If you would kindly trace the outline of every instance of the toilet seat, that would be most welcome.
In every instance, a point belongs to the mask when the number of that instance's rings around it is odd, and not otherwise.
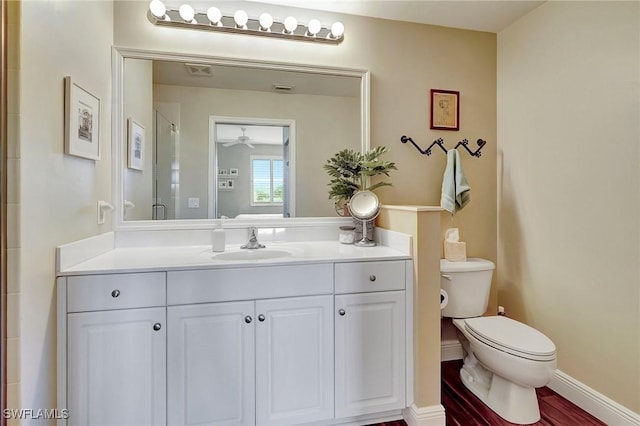
[[[465,330],[476,339],[498,350],[523,358],[535,361],[550,361],[556,359],[556,348],[552,341],[542,333],[531,327],[519,322],[503,316],[492,316],[488,317],[480,317],[464,319]]]

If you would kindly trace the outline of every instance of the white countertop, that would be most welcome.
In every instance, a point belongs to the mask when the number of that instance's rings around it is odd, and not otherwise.
[[[218,260],[210,246],[138,247],[116,248],[69,267],[58,270],[58,276],[112,273],[166,271],[172,270],[250,267],[299,263],[315,263],[411,259],[409,255],[399,250],[382,245],[371,247],[360,247],[352,245],[342,244],[336,241],[311,241],[309,242],[277,242],[265,243],[268,249],[286,250],[292,253],[290,257],[256,260]],[[226,251],[239,250],[239,245],[227,245]]]

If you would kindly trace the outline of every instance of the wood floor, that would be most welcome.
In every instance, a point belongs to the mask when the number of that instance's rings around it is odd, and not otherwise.
[[[513,424],[501,418],[487,407],[463,385],[459,377],[459,371],[462,364],[461,360],[442,362],[442,405],[445,407],[447,426],[509,426]],[[541,414],[541,420],[533,425],[537,426],[607,426],[605,424],[548,388],[544,387],[537,390],[538,398]],[[406,423],[401,420],[396,422],[389,422],[370,426],[406,426]]]

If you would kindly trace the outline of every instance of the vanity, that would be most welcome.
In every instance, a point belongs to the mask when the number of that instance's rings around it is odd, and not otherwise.
[[[369,150],[369,71],[113,47],[113,89],[114,167],[112,232],[57,248],[58,407],[69,409],[69,419],[60,420],[58,425],[133,425],[286,426],[365,425],[403,418],[403,410],[413,404],[413,270],[410,236],[380,229],[375,247],[360,247],[338,243],[338,226],[352,224],[352,218],[336,218],[333,203],[326,200],[325,154],[345,149]],[[266,81],[264,87],[205,87],[203,76],[191,76],[198,84],[177,79],[194,65],[210,68],[217,77],[244,75],[246,82]],[[212,228],[223,221],[228,249],[218,254],[212,253],[209,237]],[[242,250],[248,229],[258,222],[264,249]],[[146,129],[147,140],[139,149],[128,138],[133,125]],[[287,103],[272,88],[274,81],[296,87],[296,93],[287,93]],[[254,131],[276,126],[280,129],[277,144]],[[257,171],[260,164],[271,171],[264,188],[251,183],[263,178]]]
[[[412,404],[412,315],[413,267],[407,250],[387,246],[357,247],[338,243],[337,239],[318,241],[266,243],[272,254],[251,260],[236,245],[217,255],[204,245],[176,246],[116,247],[80,263],[62,268],[58,274],[58,406],[68,408],[70,415],[61,425],[307,425],[368,424],[402,418],[402,410]]]

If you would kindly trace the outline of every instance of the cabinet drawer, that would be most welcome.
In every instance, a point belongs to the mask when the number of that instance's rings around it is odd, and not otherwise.
[[[168,283],[167,292],[168,305],[172,305],[258,299],[294,296],[303,296],[329,294],[333,293],[333,269],[331,264],[316,264],[310,265],[275,266],[266,267],[183,271],[168,271],[167,281]]]
[[[152,273],[118,274],[67,277],[67,312],[95,311],[102,310],[164,306],[166,302],[166,281],[164,272]]]
[[[335,263],[335,294],[349,293],[370,292],[396,290],[401,290],[405,289],[405,272],[406,266],[405,261],[401,260],[397,261],[360,262],[346,263]]]

